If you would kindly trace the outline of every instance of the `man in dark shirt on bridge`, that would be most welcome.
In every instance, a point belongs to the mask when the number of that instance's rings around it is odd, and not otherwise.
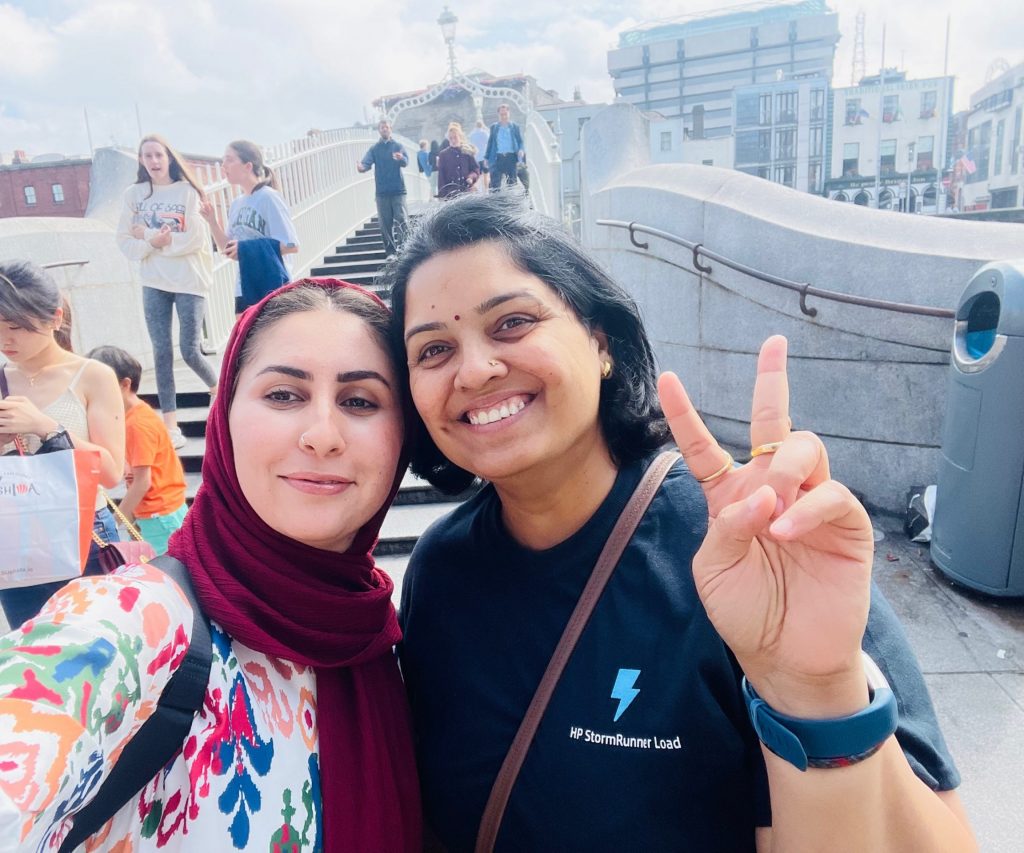
[[[510,121],[510,107],[506,104],[501,104],[498,109],[499,121],[491,125],[489,138],[484,158],[491,174],[490,182],[491,190],[496,192],[500,189],[504,179],[508,186],[516,185],[517,181],[517,162],[525,158],[522,134],[518,125]]]
[[[394,254],[404,235],[407,225],[407,215],[405,202],[406,190],[401,169],[408,164],[408,156],[403,146],[391,137],[392,130],[390,121],[383,119],[378,124],[380,138],[357,164],[357,169],[361,174],[374,167],[377,208],[386,256]]]

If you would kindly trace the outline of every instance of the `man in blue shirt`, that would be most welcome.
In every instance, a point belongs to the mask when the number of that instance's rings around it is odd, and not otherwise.
[[[408,164],[408,156],[403,146],[391,137],[392,130],[390,122],[383,118],[378,125],[380,138],[357,164],[357,169],[361,174],[374,167],[377,208],[386,256],[394,255],[408,225],[405,201],[406,190],[401,169]]]
[[[492,191],[499,191],[504,179],[508,186],[517,184],[517,162],[525,157],[522,134],[518,125],[510,121],[510,107],[506,104],[501,104],[498,109],[499,121],[491,125],[484,163],[489,167],[491,175],[490,184]]]

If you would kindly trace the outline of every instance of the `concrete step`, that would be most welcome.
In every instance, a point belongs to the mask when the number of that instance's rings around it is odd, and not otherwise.
[[[324,259],[326,268],[332,268],[338,275],[353,274],[375,274],[384,264],[384,259],[366,260],[349,260],[343,256],[328,256]]]
[[[368,250],[361,246],[353,246],[349,247],[339,247],[337,254],[324,256],[324,263],[349,263],[375,261],[376,262],[383,262],[386,258],[383,248]]]
[[[417,505],[396,505],[392,507],[385,518],[381,531],[380,540],[374,553],[383,556],[396,556],[410,553],[417,539],[432,523],[458,506],[458,502],[448,502]]]
[[[379,233],[366,235],[348,237],[345,244],[336,246],[336,251],[341,251],[348,247],[358,246],[361,248],[367,248],[376,246],[383,247],[382,239]]]

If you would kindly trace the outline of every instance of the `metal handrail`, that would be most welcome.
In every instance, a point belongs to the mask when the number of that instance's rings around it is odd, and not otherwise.
[[[89,264],[91,261],[87,260],[73,260],[52,262],[40,264],[40,267],[44,269],[51,269],[75,266],[83,266]]]
[[[817,316],[817,309],[806,304],[807,296],[814,296],[842,303],[901,313],[935,317],[943,319],[955,319],[955,310],[862,297],[816,287],[806,282],[797,282],[758,270],[705,248],[701,243],[694,242],[662,230],[633,222],[599,219],[596,224],[627,229],[633,246],[647,250],[650,243],[638,241],[635,234],[640,233],[656,236],[691,250],[693,255],[693,266],[702,273],[711,274],[712,266],[700,263],[701,256],[756,279],[800,293],[800,311],[811,318]]]

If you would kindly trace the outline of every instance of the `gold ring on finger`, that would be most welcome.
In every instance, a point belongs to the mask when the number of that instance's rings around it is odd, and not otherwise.
[[[697,479],[697,482],[703,484],[710,482],[722,476],[732,469],[734,465],[734,459],[729,453],[723,450],[726,460],[722,467],[706,477]]]
[[[762,444],[751,449],[750,454],[752,459],[762,455],[775,453],[782,445],[783,441],[776,441]]]

